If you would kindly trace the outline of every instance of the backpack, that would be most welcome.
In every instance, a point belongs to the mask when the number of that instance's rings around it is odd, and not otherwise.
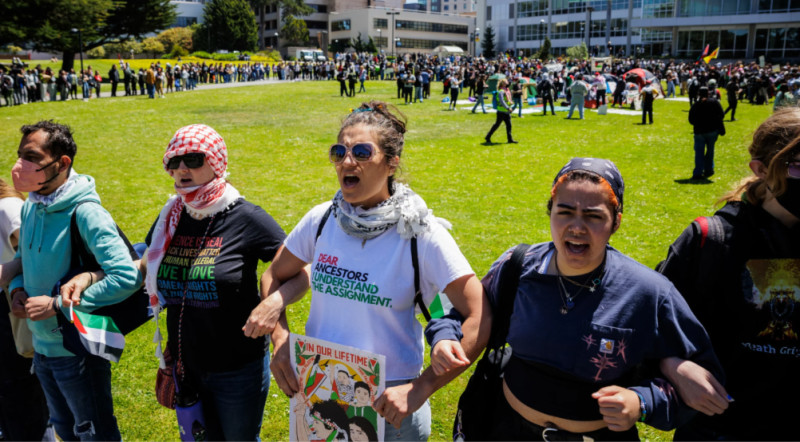
[[[524,256],[530,246],[524,243],[516,246],[508,262],[502,269],[498,276],[500,280],[499,285],[498,304],[494,309],[490,337],[482,358],[478,361],[476,368],[458,402],[457,411],[453,426],[453,440],[489,440],[497,408],[496,399],[502,394],[503,372],[513,350],[505,344],[520,278]]]
[[[99,308],[89,313],[95,317],[106,317],[112,320],[118,333],[125,336],[152,318],[152,312],[149,307],[149,297],[143,285],[127,297],[117,303]],[[95,355],[111,361],[118,362],[123,349],[115,350],[111,342],[102,345],[81,339],[77,326],[69,319],[70,311],[62,309],[61,314],[57,315],[58,324],[62,335],[64,348],[78,356]],[[76,209],[72,212],[70,227],[70,237],[72,252],[70,270],[56,285],[53,290],[52,296],[59,296],[61,284],[67,282],[79,273],[100,269],[100,265],[90,251],[86,249],[77,225],[77,207],[90,201],[84,201],[76,205]],[[122,230],[117,226],[117,231],[127,248],[132,259],[136,261],[140,257]]]

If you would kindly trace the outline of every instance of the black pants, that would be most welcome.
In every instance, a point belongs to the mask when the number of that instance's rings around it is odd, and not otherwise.
[[[111,82],[111,95],[112,97],[116,97],[116,92],[118,83],[116,82]]]
[[[403,97],[406,104],[412,102],[413,87],[404,87],[403,90]]]
[[[340,82],[340,96],[349,96],[345,82],[341,81]]]
[[[642,109],[642,124],[646,124],[646,117],[649,116],[649,123],[652,124],[653,122],[653,107],[652,103],[648,104],[643,104]]]
[[[731,121],[735,121],[735,114],[738,103],[738,100],[729,100],[728,103],[728,108],[724,111],[724,115],[728,113],[728,111],[731,111]]]
[[[512,408],[500,393],[492,431],[489,440],[502,441],[583,441],[585,436],[597,441],[612,441],[639,440],[637,427],[633,426],[630,430],[622,432],[612,431],[606,428],[588,433],[579,434],[545,428],[528,421]]]
[[[451,88],[450,94],[451,98],[451,104],[453,109],[455,109],[459,93],[459,89],[457,88]]]
[[[32,360],[23,357],[17,354],[9,318],[9,307],[4,294],[0,289],[0,348],[0,404],[0,426],[7,440],[41,440],[46,428],[49,415],[44,394],[37,377],[30,372]]]
[[[597,97],[597,104],[598,108],[599,106],[607,104],[606,97],[606,90],[598,90]]]
[[[509,142],[513,141],[512,133],[511,118],[510,113],[498,111],[496,113],[496,121],[485,138],[490,139],[492,135],[499,127],[501,123],[505,123],[506,130],[507,136],[507,141]]]
[[[555,115],[554,108],[554,104],[552,96],[548,95],[546,96],[542,96],[541,99],[542,99],[543,113],[545,116],[547,113],[547,106],[548,102],[550,104],[551,112],[554,116]]]

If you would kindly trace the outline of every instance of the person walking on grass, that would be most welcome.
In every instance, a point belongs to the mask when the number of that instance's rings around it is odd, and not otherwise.
[[[475,94],[476,102],[472,110],[472,113],[475,113],[479,104],[484,114],[487,113],[485,109],[484,100],[484,96],[486,84],[485,82],[486,76],[484,75],[478,75],[475,81]]]
[[[496,95],[497,101],[496,116],[496,120],[485,138],[486,144],[492,144],[491,137],[494,132],[498,129],[501,123],[505,123],[508,143],[516,144],[519,141],[514,140],[512,135],[511,112],[511,93],[508,88],[508,81],[505,79],[501,79],[498,84],[498,90]]]

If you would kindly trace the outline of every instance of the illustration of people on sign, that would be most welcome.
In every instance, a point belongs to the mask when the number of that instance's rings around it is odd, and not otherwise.
[[[293,334],[291,338],[292,358],[294,368],[303,387],[291,400],[290,431],[290,440],[297,441],[383,441],[384,419],[378,415],[372,405],[385,387],[385,357],[345,346]]]

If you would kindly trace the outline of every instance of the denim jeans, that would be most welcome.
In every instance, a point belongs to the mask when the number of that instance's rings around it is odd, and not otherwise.
[[[110,364],[107,360],[94,356],[47,357],[35,352],[34,359],[34,367],[46,397],[50,416],[50,421],[61,439],[66,441],[121,440],[113,408]]]
[[[718,136],[718,132],[716,131],[700,134],[694,134],[695,166],[693,172],[693,177],[700,177],[704,175],[708,175],[714,172],[714,146]]]
[[[518,116],[522,118],[522,97],[520,96],[516,96],[512,98],[513,102],[513,106],[511,110],[512,115],[514,111],[514,110],[518,108],[519,109]]]
[[[396,441],[427,441],[430,436],[431,430],[431,412],[430,401],[426,401],[416,412],[402,420],[400,429],[396,428],[387,422],[385,424],[385,442]],[[403,380],[399,381],[386,381],[386,388],[404,384],[411,382],[411,380]]]
[[[197,374],[197,378],[200,397],[203,403],[203,413],[207,425],[207,440],[227,440],[246,441],[260,440],[259,437],[270,380],[269,367],[269,354],[267,351],[264,358],[249,363],[240,369],[227,372]]]
[[[584,119],[584,106],[585,102],[583,97],[573,97],[570,103],[569,112],[567,118],[571,118],[575,107],[577,106],[578,108],[580,119]]]
[[[483,112],[485,114],[486,112],[484,104],[484,98],[483,94],[477,94],[476,97],[476,102],[472,110],[473,114],[474,113],[479,105],[480,105]]]
[[[89,99],[90,92],[89,83],[87,82],[83,82],[82,87],[82,94],[84,99]]]

